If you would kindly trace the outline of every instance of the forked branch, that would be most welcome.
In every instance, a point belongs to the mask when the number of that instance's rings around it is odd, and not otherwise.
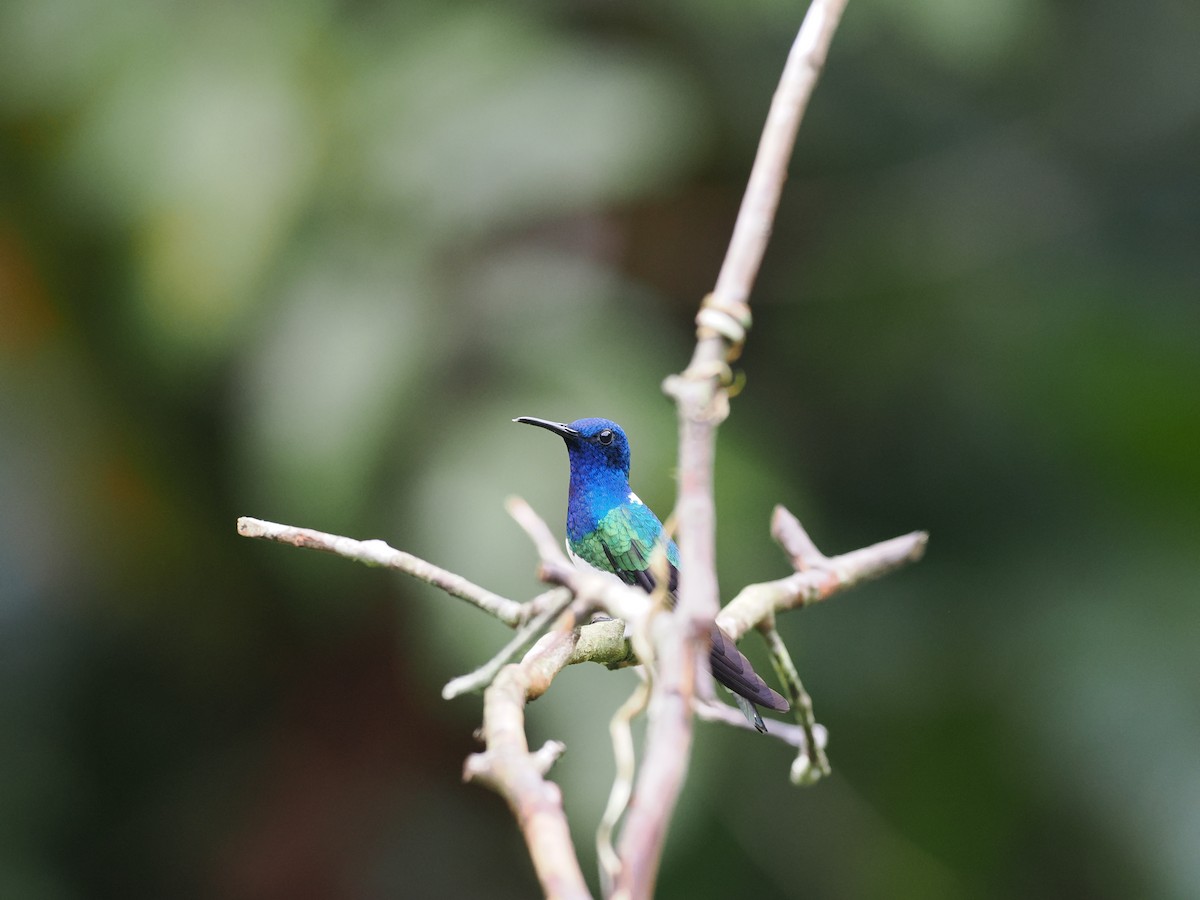
[[[240,534],[321,550],[407,573],[468,602],[518,630],[512,641],[486,665],[446,686],[445,697],[485,688],[482,734],[486,748],[466,760],[464,778],[487,784],[506,798],[522,830],[542,888],[549,897],[581,898],[589,896],[570,837],[559,788],[545,777],[564,745],[552,740],[536,752],[528,749],[524,712],[527,702],[545,692],[563,666],[591,660],[612,666],[634,661],[624,627],[627,621],[650,677],[612,722],[621,767],[598,839],[605,895],[630,900],[652,896],[667,830],[688,768],[694,717],[747,727],[733,708],[701,698],[712,696],[705,683],[710,625],[715,619],[735,640],[755,626],[762,630],[797,717],[796,724],[773,722],[770,733],[800,750],[792,769],[793,782],[810,782],[827,771],[824,731],[813,719],[812,706],[774,624],[777,613],[824,599],[836,592],[920,558],[928,537],[918,532],[835,557],[823,556],[794,517],[779,506],[771,530],[793,563],[793,575],[747,587],[718,614],[712,469],[716,429],[728,411],[733,364],[741,353],[751,322],[749,300],[770,234],[799,125],[847,0],[813,0],[791,51],[772,104],[726,256],[715,285],[696,318],[697,343],[686,370],[664,381],[664,389],[677,403],[680,424],[679,491],[674,518],[679,527],[680,566],[679,603],[674,613],[654,617],[651,597],[614,579],[574,568],[547,527],[522,500],[509,500],[509,511],[534,542],[539,558],[539,579],[557,587],[523,603],[497,595],[457,575],[377,541],[363,541],[246,518],[237,521]],[[649,719],[641,769],[634,778],[629,720],[646,705]],[[614,847],[610,839],[629,796],[631,805]],[[585,624],[595,611],[603,611],[614,620]],[[515,663],[508,662],[541,633],[541,638]]]

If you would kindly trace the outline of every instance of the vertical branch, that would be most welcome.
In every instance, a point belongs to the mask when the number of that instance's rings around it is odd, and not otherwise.
[[[719,606],[715,562],[715,508],[713,498],[713,465],[716,427],[728,412],[729,365],[739,356],[750,324],[749,297],[767,245],[799,125],[847,0],[813,0],[795,41],[774,96],[731,241],[713,293],[707,297],[697,317],[697,345],[686,371],[665,381],[663,390],[675,399],[680,419],[679,494],[675,514],[679,527],[680,565],[679,606],[659,635],[658,669],[651,695],[644,762],[618,848],[622,864],[614,893],[634,899],[652,896],[667,828],[686,774],[692,738],[692,705],[697,667],[707,657],[709,629]]]
[[[715,303],[719,307],[747,304],[769,239],[798,128],[827,57],[827,52],[848,0],[814,0],[800,28],[773,99],[728,250],[714,290]]]
[[[596,835],[597,856],[600,866],[602,888],[606,896],[611,895],[613,885],[621,868],[620,859],[612,845],[612,834],[628,803],[633,787],[634,776],[636,771],[636,760],[631,725],[633,718],[645,709],[649,693],[649,683],[641,680],[633,693],[620,708],[611,720],[609,729],[613,746],[616,773],[608,801]]]

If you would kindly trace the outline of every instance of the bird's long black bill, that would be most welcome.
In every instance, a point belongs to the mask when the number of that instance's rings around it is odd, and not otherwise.
[[[555,433],[564,438],[576,437],[579,433],[567,425],[534,417],[526,417],[524,416],[515,418],[511,421],[518,423],[532,425],[543,428]]]

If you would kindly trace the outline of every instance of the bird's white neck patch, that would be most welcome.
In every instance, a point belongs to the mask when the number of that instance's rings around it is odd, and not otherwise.
[[[620,580],[615,574],[598,568],[574,552],[571,547],[569,541],[565,542],[568,555],[577,568],[606,575],[620,582]]]

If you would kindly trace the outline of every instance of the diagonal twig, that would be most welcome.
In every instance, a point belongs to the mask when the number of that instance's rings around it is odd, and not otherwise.
[[[763,737],[775,739],[795,748],[802,754],[806,756],[810,738],[809,733],[799,724],[773,720],[765,736],[761,735],[738,709],[720,701],[714,701],[696,703],[695,710],[696,718],[702,721],[716,723],[753,733],[756,738]],[[812,742],[823,751],[827,741],[827,733],[823,726],[816,724],[811,731]]]
[[[526,649],[569,604],[574,598],[572,592],[565,588],[554,588],[530,602],[539,606],[539,610],[527,623],[520,627],[509,642],[485,664],[474,671],[453,679],[443,687],[442,697],[448,700],[484,688],[492,682],[502,667],[516,655]]]
[[[237,521],[237,532],[244,537],[263,539],[305,549],[311,549],[334,554],[372,566],[383,567],[402,572],[432,585],[483,610],[511,627],[522,624],[528,612],[525,605],[480,587],[462,576],[439,567],[411,554],[393,548],[381,540],[362,541],[305,528],[281,524],[250,517],[240,517]]]
[[[790,576],[772,581],[748,585],[723,608],[717,617],[717,624],[736,640],[760,623],[771,620],[776,613],[821,601],[836,593],[867,580],[875,579],[922,557],[928,541],[927,532],[913,532],[834,557],[820,556],[818,563],[810,555],[805,563],[806,567]],[[776,518],[780,518],[780,509],[799,530],[800,524],[785,510],[778,508]]]
[[[824,743],[816,738],[818,726],[815,719],[811,697],[804,688],[790,654],[776,628],[773,619],[758,626],[766,639],[770,656],[805,738],[804,744],[792,766],[791,776],[793,783],[800,785],[810,785],[829,775],[831,771],[824,749]]]

